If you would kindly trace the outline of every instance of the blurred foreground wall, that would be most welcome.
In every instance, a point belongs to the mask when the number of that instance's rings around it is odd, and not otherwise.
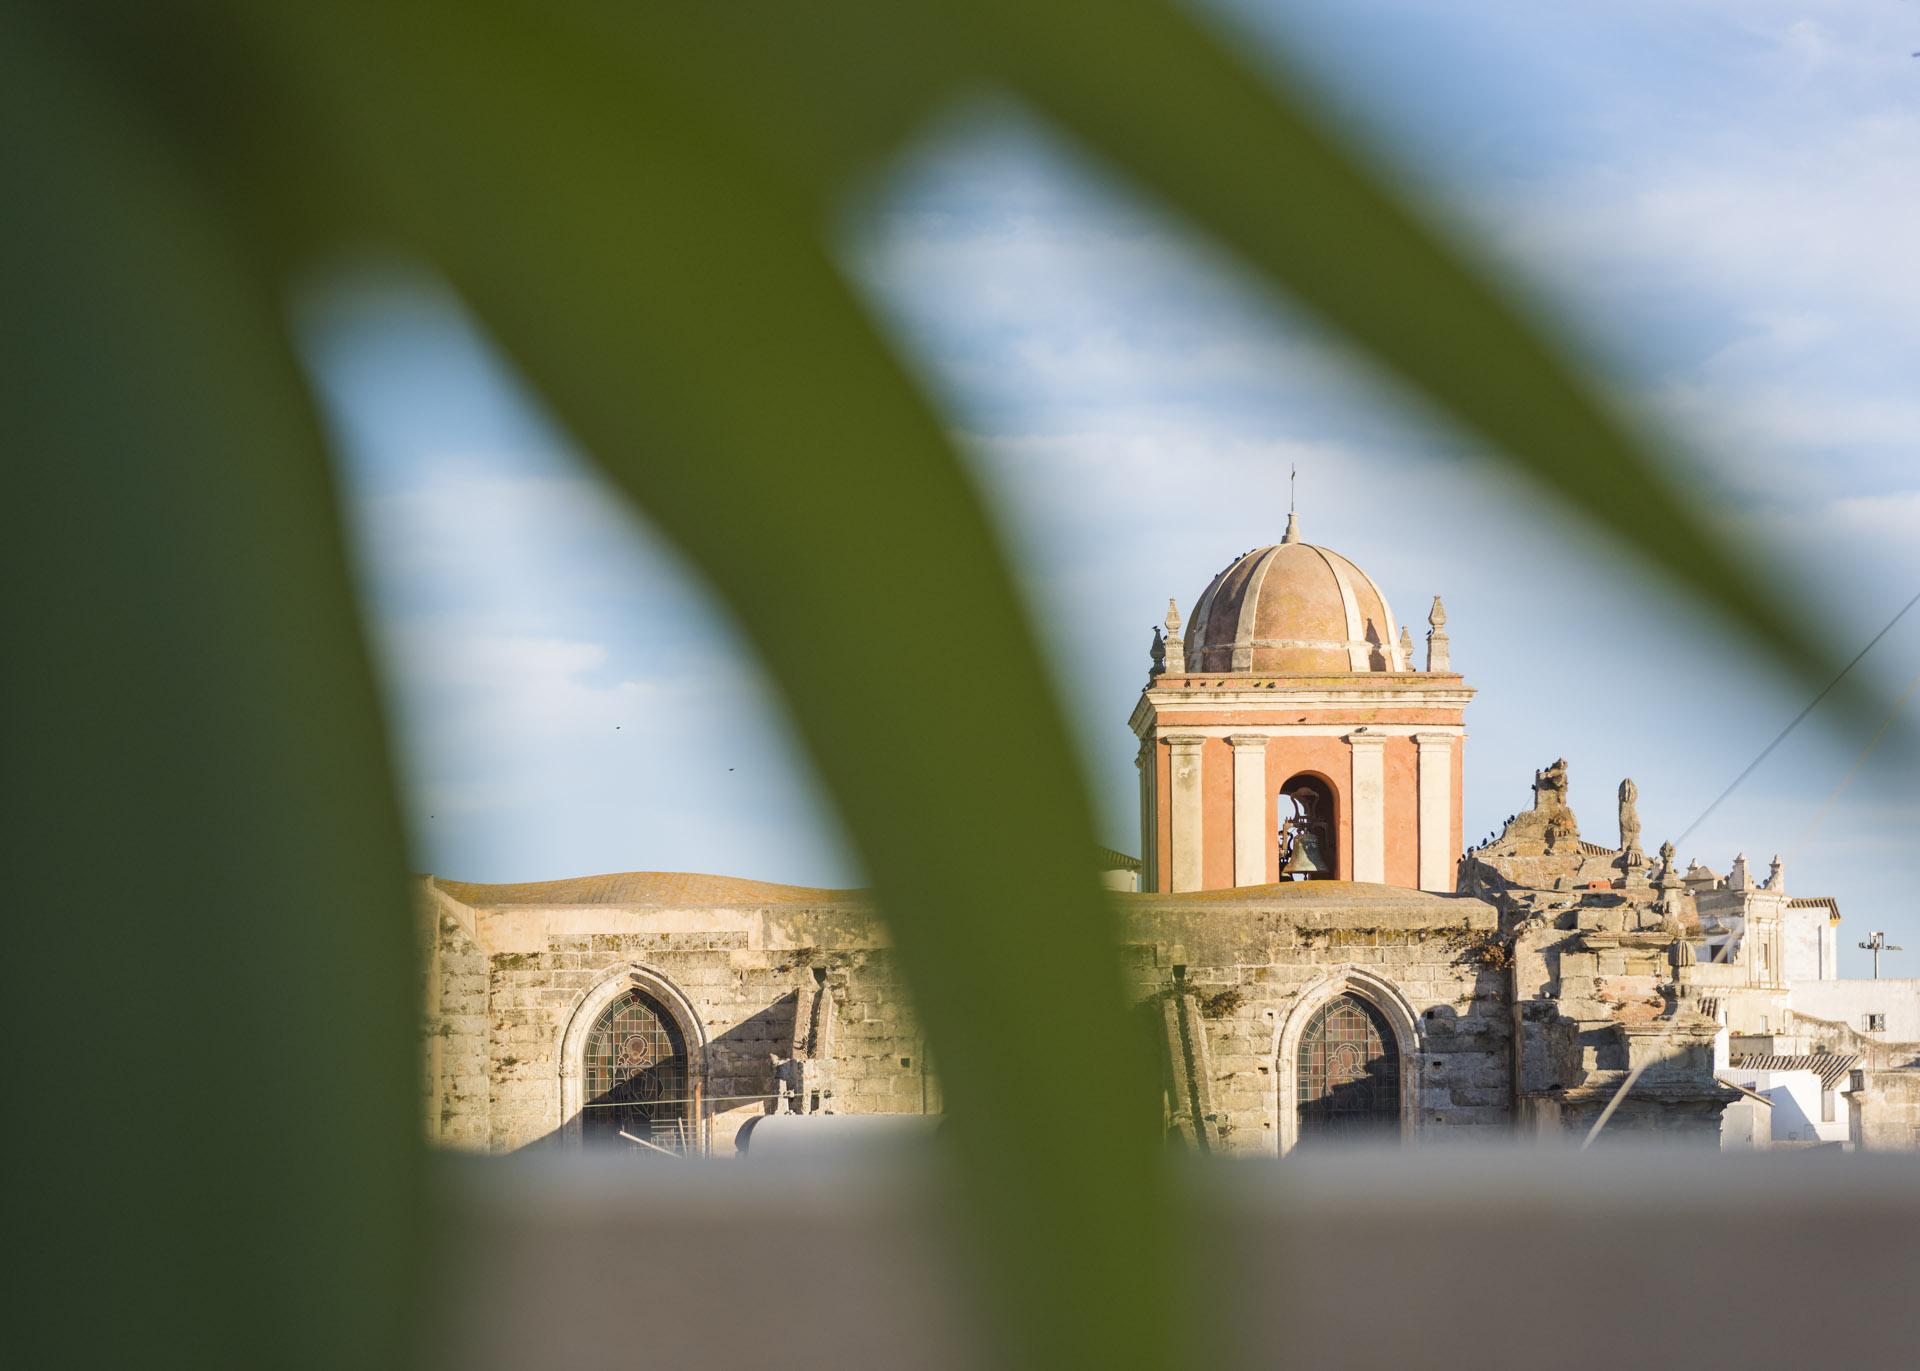
[[[1920,1340],[1920,1158],[1830,1152],[1739,1156],[1638,1149],[1588,1154],[1484,1145],[1198,1165],[1185,1176],[1205,1299],[1194,1344],[1209,1367],[1473,1366],[1480,1371],[1615,1371],[1624,1366],[1891,1368],[1913,1366]],[[443,1261],[435,1337],[442,1364],[471,1371],[538,1365],[724,1366],[977,1368],[998,1365],[992,1333],[974,1305],[942,1207],[940,1173],[925,1147],[899,1147],[886,1165],[870,1154],[786,1166],[750,1158],[736,1165],[569,1154],[449,1162],[445,1177],[462,1220]]]

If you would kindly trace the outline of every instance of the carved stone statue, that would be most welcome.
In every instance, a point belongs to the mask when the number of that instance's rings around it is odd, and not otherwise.
[[[1675,875],[1676,855],[1676,848],[1672,842],[1668,841],[1662,845],[1659,851],[1663,877]]]
[[[1567,803],[1568,789],[1567,763],[1563,757],[1535,774],[1534,784],[1535,800],[1531,818],[1523,826],[1541,835],[1546,853],[1560,853],[1577,849],[1579,844],[1577,822]]]
[[[1566,806],[1568,795],[1568,769],[1566,760],[1562,757],[1543,770],[1535,772],[1535,809],[1548,810]]]
[[[1629,869],[1645,865],[1645,859],[1640,844],[1641,825],[1637,812],[1638,786],[1629,778],[1622,781],[1619,788],[1619,814],[1621,858],[1622,866]]]

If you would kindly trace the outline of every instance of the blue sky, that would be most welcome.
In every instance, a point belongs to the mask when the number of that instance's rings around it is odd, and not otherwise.
[[[1614,786],[1635,777],[1649,846],[1681,833],[1805,701],[1735,639],[1376,380],[1312,323],[1272,300],[1013,104],[986,100],[953,112],[848,215],[840,250],[949,412],[1030,592],[1111,844],[1136,845],[1129,711],[1144,677],[1148,633],[1171,594],[1188,608],[1216,569],[1282,531],[1289,464],[1299,465],[1303,531],[1366,567],[1418,634],[1431,595],[1446,595],[1455,664],[1482,693],[1469,711],[1467,834],[1475,839],[1528,801],[1532,769],[1565,754],[1586,836],[1612,841]],[[1349,132],[1401,166],[1472,247],[1561,313],[1621,400],[1666,425],[1711,484],[1697,487],[1703,508],[1816,606],[1826,634],[1850,653],[1920,588],[1920,59],[1920,4],[1850,3],[1386,4],[1217,4],[1209,12],[1285,79],[1314,85]],[[718,604],[650,529],[611,500],[430,277],[392,265],[344,268],[304,307],[305,338],[340,445],[357,548],[398,733],[420,867],[469,880],[535,879],[626,869],[706,870],[814,884],[855,884],[860,872],[798,754],[780,706]],[[1817,714],[1685,843],[1683,852],[1724,870],[1735,852],[1788,855],[1789,890],[1840,898],[1849,975],[1866,967],[1852,944],[1880,926],[1909,948],[1888,970],[1920,969],[1920,794],[1907,763],[1864,769],[1810,832],[1861,743]],[[1920,610],[1862,664],[1890,700],[1920,671]]]

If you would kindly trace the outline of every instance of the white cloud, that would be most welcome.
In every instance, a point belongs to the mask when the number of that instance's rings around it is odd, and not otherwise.
[[[1234,272],[1048,145],[1002,123],[988,146],[972,130],[924,162],[855,252],[861,270],[956,407],[1039,611],[1042,635],[1106,804],[1110,840],[1130,846],[1133,773],[1124,721],[1145,667],[1146,630],[1171,594],[1190,601],[1229,556],[1278,535],[1296,461],[1308,536],[1353,554],[1416,626],[1432,591],[1447,593],[1458,661],[1477,685],[1467,825],[1474,833],[1523,801],[1532,766],[1568,751],[1587,797],[1605,796],[1621,770],[1641,780],[1649,829],[1678,833],[1802,702],[1713,627],[1504,474],[1463,459],[1350,370],[1341,350],[1293,317],[1271,318]],[[1479,80],[1426,58],[1410,93],[1350,58],[1344,109],[1402,98],[1399,118],[1445,126],[1422,170],[1496,256],[1525,265],[1620,357],[1630,395],[1691,433],[1736,491],[1727,514],[1788,575],[1810,554],[1841,633],[1870,608],[1860,590],[1920,580],[1912,435],[1920,430],[1920,253],[1912,8],[1840,0],[1817,11],[1781,0],[1626,0],[1602,13],[1529,5],[1467,7],[1431,21],[1477,42]],[[468,457],[415,446],[361,503],[430,864],[452,874],[506,879],[658,864],[832,882],[849,866],[766,684],[712,600],[675,558],[558,452],[508,438]],[[1693,841],[1704,858],[1786,844],[1847,759],[1806,729]],[[1835,889],[1854,913],[1894,896],[1897,864],[1814,856],[1795,887]],[[1908,837],[1887,808],[1850,802],[1828,822],[1886,858]],[[1615,47],[1590,55],[1559,24],[1615,29]],[[402,430],[412,399],[403,385],[384,418]],[[1416,6],[1355,6],[1389,24]]]
[[[363,573],[381,610],[374,633],[406,775],[420,866],[466,879],[521,880],[624,869],[692,869],[816,884],[852,884],[858,873],[765,676],[685,566],[592,475],[569,467],[557,450],[529,448],[470,457],[415,453],[407,468],[413,479],[364,494],[355,507]]]

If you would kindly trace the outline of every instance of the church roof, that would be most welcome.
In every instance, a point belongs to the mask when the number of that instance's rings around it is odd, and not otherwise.
[[[535,882],[489,884],[428,877],[432,884],[462,904],[474,907],[653,906],[676,908],[761,906],[777,904],[817,904],[868,898],[866,890],[806,887],[711,874],[678,872],[622,872]],[[1139,871],[1139,859],[1099,845],[1094,852],[1101,869]]]
[[[1291,516],[1285,541],[1246,552],[1215,576],[1197,603],[1185,635],[1185,662],[1188,672],[1244,672],[1303,675],[1409,671],[1413,665],[1402,659],[1399,625],[1379,587],[1360,568],[1335,551],[1298,541],[1297,523]]]
[[[491,884],[433,878],[433,884],[463,904],[476,907],[532,906],[661,906],[680,908],[831,902],[860,895],[864,892],[795,886],[698,873],[664,872],[628,872],[538,882]]]

